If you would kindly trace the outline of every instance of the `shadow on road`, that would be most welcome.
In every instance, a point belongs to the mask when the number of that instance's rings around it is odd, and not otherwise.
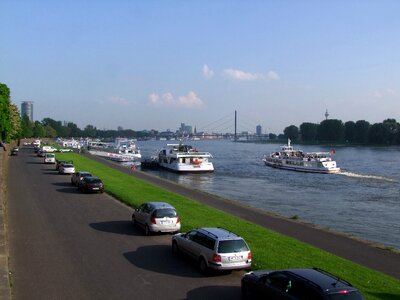
[[[204,299],[211,300],[215,299],[216,300],[222,299],[239,300],[241,299],[240,286],[206,286],[191,290],[187,294],[186,300],[200,300]]]
[[[143,234],[140,230],[139,228],[133,226],[131,222],[131,221],[126,220],[123,220],[119,221],[113,221],[103,222],[93,223],[89,224],[89,226],[96,230],[111,233],[126,235],[135,236],[143,236]]]
[[[77,187],[73,185],[69,182],[58,182],[54,183],[51,183],[56,186],[70,187],[76,189],[77,189]]]
[[[182,259],[172,254],[171,246],[167,245],[153,245],[147,246],[140,247],[135,251],[127,252],[123,254],[126,259],[131,263],[137,267],[159,273],[168,274],[176,276],[184,277],[199,278],[203,277],[195,267],[187,262],[186,259]]]
[[[43,165],[43,160],[41,161],[29,161],[25,163],[27,164],[39,164]]]
[[[60,192],[61,193],[78,194],[82,193],[75,187],[73,187],[70,185],[72,187],[66,188],[68,187],[56,189],[56,191]]]

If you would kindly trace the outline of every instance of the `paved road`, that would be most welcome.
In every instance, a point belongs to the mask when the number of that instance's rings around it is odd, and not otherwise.
[[[35,156],[32,149],[22,148],[18,157],[10,157],[8,184],[8,205],[10,265],[13,299],[197,299],[240,299],[240,272],[208,277],[201,276],[194,264],[186,259],[172,256],[170,245],[171,235],[144,236],[141,230],[132,227],[130,223],[131,209],[121,204],[106,194],[81,194],[71,185],[69,175],[58,175],[53,165],[44,165],[41,158]]]

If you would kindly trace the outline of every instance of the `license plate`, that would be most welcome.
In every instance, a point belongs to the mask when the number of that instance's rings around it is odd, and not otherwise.
[[[231,261],[237,261],[242,259],[244,257],[240,256],[231,256],[233,257],[228,257],[228,260]]]
[[[99,190],[99,188],[97,187],[91,189],[95,190]]]
[[[168,225],[172,223],[170,220],[163,220],[165,221],[160,221],[160,224],[163,225]]]

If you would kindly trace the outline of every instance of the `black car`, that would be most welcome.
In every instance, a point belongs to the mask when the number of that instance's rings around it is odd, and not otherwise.
[[[101,180],[98,177],[88,176],[82,179],[79,185],[79,189],[83,192],[85,193],[94,192],[98,192],[103,193],[104,191],[104,185]]]
[[[13,147],[11,151],[10,155],[14,156],[18,155],[19,149],[18,147]]]
[[[364,297],[348,282],[340,278],[321,269],[314,268],[312,269],[290,269],[274,271],[262,270],[246,273],[243,277],[241,283],[242,299],[251,299],[302,300],[364,300]]]

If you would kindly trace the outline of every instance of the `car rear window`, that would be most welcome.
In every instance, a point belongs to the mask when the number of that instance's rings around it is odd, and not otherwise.
[[[155,212],[155,217],[158,218],[162,218],[166,217],[173,218],[177,216],[177,212],[173,209],[157,209]]]
[[[340,292],[338,293],[328,295],[328,298],[331,300],[362,300],[364,299],[359,292],[355,291],[349,292],[345,291],[341,293]]]
[[[73,167],[73,165],[67,164],[62,165],[65,167],[63,168],[69,168]]]
[[[91,183],[101,183],[101,180],[97,178],[89,178],[87,181]]]
[[[230,253],[237,252],[248,251],[249,250],[244,240],[240,239],[238,240],[230,240],[220,241],[218,247],[218,253]]]

